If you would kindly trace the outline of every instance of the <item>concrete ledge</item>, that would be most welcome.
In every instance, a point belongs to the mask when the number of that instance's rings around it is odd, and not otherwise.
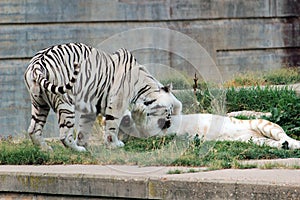
[[[181,171],[187,171],[192,168],[160,167],[116,166],[110,165],[105,166],[93,165],[59,165],[55,166],[0,166],[0,199],[16,197],[19,199],[31,199],[35,198],[42,199],[92,199],[121,198],[154,199],[294,199],[300,199],[300,170],[289,170],[285,169],[267,170],[254,169],[246,170],[237,170],[233,169],[193,173],[173,174],[167,174],[168,171],[178,169]]]

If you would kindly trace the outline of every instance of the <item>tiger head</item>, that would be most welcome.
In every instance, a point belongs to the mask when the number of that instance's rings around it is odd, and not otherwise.
[[[181,113],[182,105],[180,101],[172,94],[172,84],[167,86],[163,86],[158,90],[150,94],[152,95],[147,95],[147,98],[143,101],[137,102],[131,105],[122,118],[120,126],[120,133],[137,137],[146,137],[159,134],[163,134],[171,125],[171,119],[172,115],[178,115]]]
[[[121,123],[119,129],[119,136],[123,138],[124,139],[126,139],[126,137],[131,136],[141,138],[145,138],[157,135],[164,135],[169,127],[171,126],[171,119],[170,114],[166,110],[164,114],[165,115],[157,115],[164,111],[163,110],[162,108],[159,108],[160,111],[155,113],[157,114],[156,115],[149,115],[146,110],[147,110],[146,106],[143,104],[134,104],[131,108],[131,109],[126,111],[122,118]],[[153,109],[152,112],[154,112]]]
[[[182,103],[173,95],[172,90],[172,84],[170,84],[166,86],[162,86],[157,90],[151,93],[144,99],[142,103],[144,104],[144,109],[147,114],[147,115],[154,116],[160,116],[165,115],[166,111],[169,115],[177,115],[181,113],[182,107]]]

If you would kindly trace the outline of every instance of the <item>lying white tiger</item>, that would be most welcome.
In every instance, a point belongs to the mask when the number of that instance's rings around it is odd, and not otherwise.
[[[300,141],[290,138],[279,125],[263,119],[245,120],[240,120],[232,117],[228,117],[210,114],[200,114],[178,115],[171,116],[171,126],[167,129],[162,130],[161,125],[164,119],[160,117],[152,116],[147,116],[143,108],[143,105],[137,105],[131,112],[127,111],[126,115],[123,118],[120,128],[123,133],[139,137],[147,137],[156,135],[177,134],[178,136],[188,134],[192,139],[197,134],[205,140],[232,141],[240,141],[245,142],[252,141],[253,143],[261,146],[266,145],[272,147],[288,149],[300,149]]]

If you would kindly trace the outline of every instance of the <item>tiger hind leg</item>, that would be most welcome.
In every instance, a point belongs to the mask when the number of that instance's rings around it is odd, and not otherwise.
[[[266,138],[254,137],[252,138],[251,139],[251,140],[253,143],[258,145],[261,146],[265,145],[268,146],[280,149],[289,149],[288,145],[290,144],[286,141],[275,141],[277,140]]]
[[[40,146],[39,147],[43,150],[50,151],[53,149],[49,146],[48,146],[44,139],[42,135],[43,128],[46,122],[46,120],[50,110],[50,108],[46,102],[42,99],[40,98],[32,97],[32,115],[30,124],[28,130],[29,135],[34,145]]]
[[[300,141],[298,141],[288,136],[282,128],[278,125],[269,121],[260,119],[261,120],[255,120],[253,124],[252,123],[252,128],[255,127],[254,129],[257,130],[264,136],[271,139],[272,140],[277,141],[281,144],[281,148],[288,149],[300,149]]]
[[[79,152],[83,152],[87,150],[84,147],[80,146],[77,145],[74,136],[74,130],[75,116],[75,112],[73,106],[64,104],[61,104],[59,107],[61,108],[57,110],[57,111],[60,135],[60,139],[64,145],[65,146]]]

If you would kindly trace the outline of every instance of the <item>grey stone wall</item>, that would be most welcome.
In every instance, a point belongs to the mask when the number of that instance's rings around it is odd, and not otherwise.
[[[300,20],[299,16],[300,10],[300,2],[293,0],[253,0],[249,1],[233,0],[138,0],[76,0],[72,1],[66,0],[50,0],[46,1],[32,0],[1,0],[0,5],[0,136],[15,135],[22,135],[22,132],[26,132],[30,117],[30,108],[29,97],[23,83],[23,73],[30,58],[40,49],[56,44],[70,42],[82,42],[95,46],[114,35],[124,31],[145,27],[153,27],[169,29],[182,33],[196,41],[208,54],[202,52],[192,58],[200,61],[200,65],[207,66],[216,65],[223,80],[230,78],[234,73],[249,70],[264,70],[272,68],[279,68],[285,65],[295,66],[300,64]],[[179,70],[183,70],[188,74],[193,74],[195,70],[190,62],[173,53],[182,45],[174,45],[171,39],[167,37],[171,52],[161,51],[134,51],[138,60],[142,63],[159,63],[165,66],[169,66]],[[55,118],[52,113],[47,128],[46,135],[51,136],[53,132],[57,132]],[[148,35],[137,42],[146,44],[159,39],[156,35]],[[124,47],[129,48],[136,42],[133,36]],[[109,45],[108,49],[117,50],[119,43]],[[207,60],[208,55],[212,60]],[[181,44],[179,40],[175,42]],[[193,53],[193,49],[188,49]]]

